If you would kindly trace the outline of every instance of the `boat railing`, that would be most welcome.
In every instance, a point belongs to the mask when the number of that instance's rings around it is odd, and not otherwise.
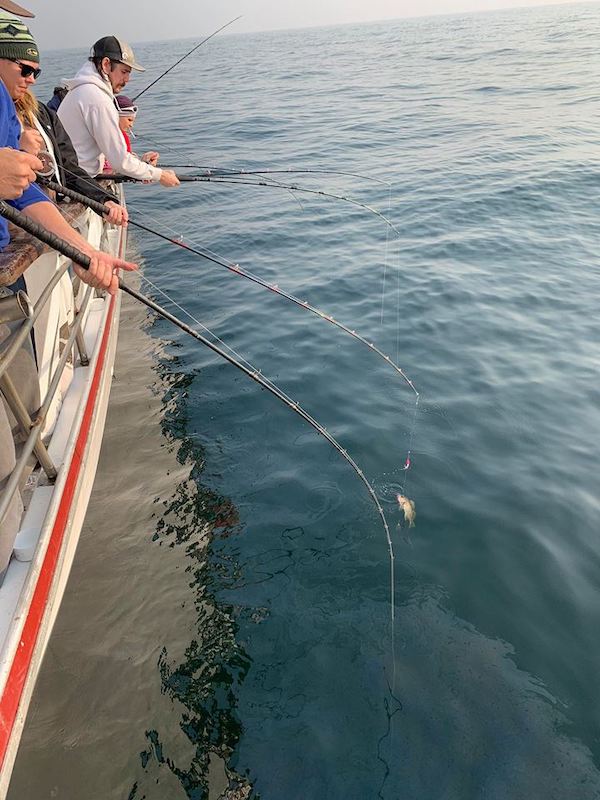
[[[71,359],[73,364],[88,365],[88,358],[85,348],[82,329],[86,310],[95,292],[90,286],[78,291],[76,278],[73,299],[74,316],[58,360],[52,364],[48,377],[48,386],[39,400],[39,406],[33,410],[27,408],[11,375],[11,367],[24,347],[30,346],[34,326],[48,305],[53,293],[71,266],[71,261],[62,256],[52,253],[55,260],[53,272],[35,303],[31,303],[25,292],[15,289],[0,299],[0,327],[9,332],[0,344],[0,395],[13,416],[20,435],[24,440],[18,451],[18,457],[12,471],[3,478],[4,487],[0,492],[0,527],[15,495],[24,485],[33,462],[39,464],[50,484],[55,482],[60,465],[54,464],[43,439],[45,423],[60,386],[67,363]],[[49,251],[26,234],[17,231],[7,253],[0,253],[0,290],[8,284],[14,287],[17,280],[36,259]],[[80,228],[91,213],[80,206],[72,203],[65,216]]]

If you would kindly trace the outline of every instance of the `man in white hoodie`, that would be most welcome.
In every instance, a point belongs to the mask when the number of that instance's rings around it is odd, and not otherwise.
[[[156,167],[129,153],[119,126],[119,114],[115,99],[128,83],[132,70],[145,71],[135,61],[133,51],[128,44],[114,36],[100,38],[93,46],[92,55],[72,80],[65,82],[69,90],[58,110],[58,115],[73,143],[80,165],[85,171],[94,176],[102,172],[106,158],[110,163],[114,171],[139,180],[157,182],[169,187],[179,185],[179,181],[174,172]]]

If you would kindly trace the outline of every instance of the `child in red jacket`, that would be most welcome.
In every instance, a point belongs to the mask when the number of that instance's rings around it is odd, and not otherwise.
[[[127,148],[127,152],[132,153],[130,137],[137,114],[138,108],[130,98],[124,95],[119,95],[115,98],[119,111],[119,126],[123,135]],[[155,151],[149,151],[141,156],[141,160],[145,161],[153,166],[157,165],[159,153]],[[105,172],[113,172],[110,164],[106,161],[104,169]]]

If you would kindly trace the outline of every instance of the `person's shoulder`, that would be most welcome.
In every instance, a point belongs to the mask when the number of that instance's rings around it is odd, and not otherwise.
[[[6,125],[19,125],[14,104],[3,82],[0,79],[0,119],[4,130]]]
[[[3,111],[10,108],[11,104],[14,108],[13,102],[3,82],[0,79],[0,106]]]
[[[92,102],[97,104],[105,102],[105,99],[111,102],[109,96],[102,88],[90,80],[89,82],[81,83],[71,88],[63,99],[59,108],[66,103],[87,103]]]

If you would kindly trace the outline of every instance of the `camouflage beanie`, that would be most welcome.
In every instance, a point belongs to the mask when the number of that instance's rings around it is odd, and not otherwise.
[[[0,11],[0,58],[13,59],[20,59],[37,63],[40,61],[39,52],[37,45],[27,26],[19,19],[5,12]]]

